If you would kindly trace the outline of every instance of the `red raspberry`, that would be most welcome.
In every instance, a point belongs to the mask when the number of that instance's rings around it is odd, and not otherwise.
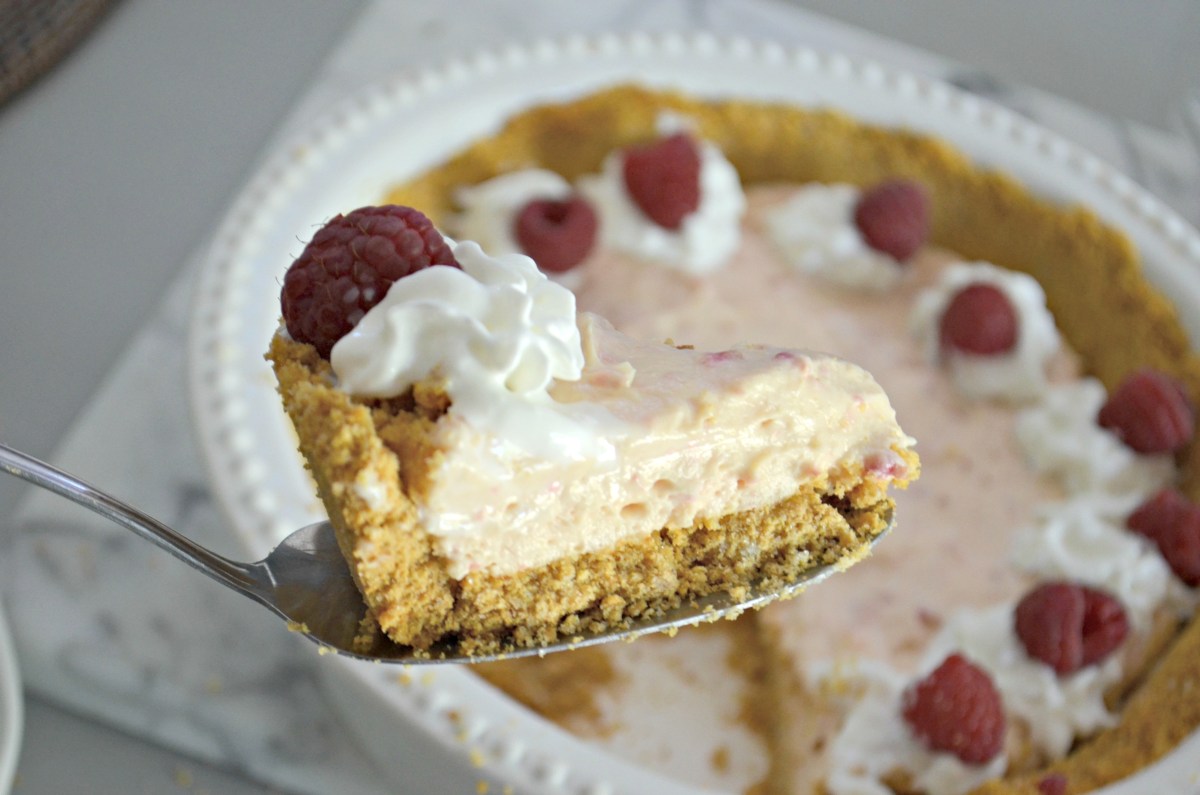
[[[592,249],[597,231],[597,216],[589,202],[578,195],[562,200],[534,200],[525,205],[518,214],[514,226],[516,239],[524,253],[531,257],[543,271],[558,273],[567,271],[579,264]]]
[[[364,207],[334,218],[318,231],[285,275],[281,297],[282,309],[287,329],[293,339],[312,344],[325,359],[335,343],[355,326],[367,311],[384,297],[393,282],[419,270],[437,264],[459,267],[450,248],[428,218],[413,208],[391,205],[376,207]]]
[[[1194,408],[1180,383],[1164,373],[1149,369],[1142,369],[1131,374],[1117,387],[1100,410],[1097,419],[1099,425],[1116,433],[1128,447],[1139,453],[1154,453],[1177,452],[1191,440],[1194,432]]]
[[[695,141],[686,133],[677,133],[651,144],[631,147],[625,153],[623,170],[625,184],[635,204],[655,223],[670,230],[679,230],[685,217],[696,211],[700,202],[700,151]]]
[[[1006,721],[1000,696],[988,674],[959,654],[952,654],[925,678],[911,685],[904,693],[902,705],[904,718],[916,737],[932,750],[950,753],[968,764],[983,764],[991,760],[1003,749]]]
[[[1037,788],[1040,795],[1066,795],[1067,791],[1068,779],[1066,775],[1061,773],[1049,773],[1042,776],[1037,783]]]
[[[1059,675],[1070,674],[1086,666],[1098,663],[1110,655],[1124,640],[1128,633],[1128,620],[1123,606],[1112,595],[1100,590],[1068,582],[1049,582],[1036,587],[1021,599],[1014,612],[1014,629],[1029,656],[1050,666]]]
[[[941,317],[939,328],[940,342],[943,349],[952,349],[976,355],[996,355],[1011,351],[1016,346],[1018,331],[1018,321],[1016,311],[1011,302],[1003,291],[993,285],[981,283],[973,283],[962,289],[952,297]]]
[[[1126,526],[1132,531],[1144,536],[1155,543],[1164,559],[1176,575],[1190,587],[1200,586],[1200,507],[1174,489],[1163,489],[1140,506],[1126,519]]]
[[[908,259],[925,243],[929,232],[929,201],[925,190],[920,184],[910,180],[896,179],[883,182],[864,192],[855,207],[854,220],[867,245],[900,261]]]

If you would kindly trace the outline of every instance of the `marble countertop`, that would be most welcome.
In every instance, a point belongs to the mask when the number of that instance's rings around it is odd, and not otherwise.
[[[885,2],[789,3],[770,0],[656,0],[567,4],[472,0],[470,12],[448,16],[413,0],[255,0],[206,0],[202,3],[121,0],[69,60],[0,108],[0,234],[6,257],[0,307],[0,440],[59,463],[96,466],[103,445],[128,424],[131,443],[86,475],[173,521],[219,524],[177,403],[187,268],[247,176],[279,133],[370,76],[479,46],[570,32],[706,29],[856,50],[915,70],[933,73],[1010,103],[1112,160],[1194,222],[1200,221],[1199,163],[1173,113],[1200,67],[1200,54],[1188,44],[1200,30],[1200,8],[1187,0],[1167,1],[1153,19],[1116,0],[1089,3],[1085,17],[1067,19],[1065,1],[1050,13],[1033,1],[1009,3],[1003,15],[972,19],[950,0],[907,3],[903,16]],[[27,667],[26,729],[14,792],[31,795],[68,791],[252,793],[311,790],[304,782],[340,781],[341,770],[369,768],[352,791],[388,789],[334,724],[310,719],[322,713],[321,697],[306,670],[292,671],[286,692],[279,692],[278,670],[229,669],[217,676],[169,637],[142,627],[109,630],[147,633],[158,657],[123,660],[111,642],[65,643],[48,651],[36,636],[37,600],[89,601],[120,576],[119,564],[145,552],[131,542],[110,559],[94,558],[66,589],[40,594],[31,572],[11,570],[30,550],[30,515],[62,531],[38,538],[37,560],[70,562],[71,520],[46,509],[7,477],[0,484],[0,594],[14,619],[19,653]],[[238,708],[251,726],[256,714],[305,724],[305,730],[242,731]],[[202,608],[236,599],[205,583],[196,587]],[[207,693],[216,707],[199,711],[186,694]],[[288,766],[289,755],[308,755],[310,768]],[[184,676],[160,677],[153,665],[170,665]],[[1020,46],[999,45],[995,30],[1004,29]],[[1058,50],[1037,48],[1030,39],[1063,42]],[[1020,85],[1034,85],[1069,98],[1066,102]],[[87,672],[72,679],[48,668]],[[811,10],[854,23],[846,28]],[[101,582],[93,594],[81,582]]]

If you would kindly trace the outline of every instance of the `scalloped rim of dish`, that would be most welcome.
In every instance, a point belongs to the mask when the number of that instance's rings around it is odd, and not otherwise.
[[[2,605],[0,605],[0,793],[8,793],[14,781],[20,752],[23,729],[23,702],[19,671],[14,646]]]
[[[417,109],[463,112],[474,117],[470,125],[446,123],[435,147],[444,155],[491,130],[501,118],[531,104],[577,95],[620,81],[676,88],[698,95],[773,98],[800,104],[832,106],[866,122],[913,128],[947,140],[979,164],[1006,170],[1041,195],[1084,203],[1128,234],[1140,251],[1152,281],[1191,313],[1182,313],[1194,341],[1200,336],[1200,234],[1168,207],[1106,163],[1067,140],[1005,108],[933,79],[867,60],[800,47],[699,33],[577,36],[479,52],[437,67],[409,71],[369,86],[310,124],[273,153],[242,191],[216,233],[197,281],[189,332],[189,375],[195,430],[220,503],[247,550],[259,555],[297,526],[322,517],[313,492],[297,458],[293,473],[278,465],[279,436],[286,422],[263,356],[270,330],[252,350],[247,338],[251,309],[262,310],[255,265],[281,277],[288,253],[265,245],[299,193],[312,188],[341,155],[354,154],[331,174],[342,190],[321,191],[319,205],[337,195],[364,195],[372,179],[379,183],[359,204],[378,200],[386,186],[438,161],[428,155],[400,155],[403,167],[393,172],[373,161],[369,176],[360,166],[371,146],[380,148],[380,129]],[[449,667],[416,675],[335,657],[331,671],[369,723],[396,714],[464,765],[530,792],[613,793],[627,791],[696,792],[696,787],[675,782],[583,742],[532,714],[466,671]],[[1183,786],[1195,772],[1183,761],[1200,753],[1199,731],[1166,759],[1102,791],[1110,795],[1129,795],[1143,787]],[[487,109],[458,108],[446,101],[463,92]],[[315,225],[339,210],[335,206],[322,214],[316,206],[300,211]],[[304,224],[288,226],[295,246]],[[371,731],[358,725],[359,738],[371,743]],[[406,138],[414,116],[409,115],[400,134]]]

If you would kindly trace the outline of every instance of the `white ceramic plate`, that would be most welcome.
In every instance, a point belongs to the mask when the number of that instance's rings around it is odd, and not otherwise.
[[[23,729],[23,706],[21,684],[12,639],[8,629],[2,605],[0,605],[0,794],[9,792],[15,775]]]
[[[322,517],[262,355],[276,326],[281,275],[317,226],[337,212],[378,201],[390,184],[402,180],[497,127],[505,117],[531,104],[574,96],[621,80],[677,88],[701,95],[775,99],[801,104],[836,107],[866,121],[921,130],[948,140],[979,163],[1000,168],[1049,198],[1086,204],[1127,233],[1140,250],[1152,280],[1178,302],[1194,340],[1200,338],[1200,235],[1163,205],[1110,167],[1067,141],[1004,109],[933,80],[843,56],[707,36],[575,38],[481,54],[437,68],[382,81],[310,126],[271,159],[234,204],[216,237],[198,282],[190,338],[190,375],[196,426],[217,494],[251,555],[260,555],[291,530]],[[577,739],[526,711],[464,670],[450,667],[413,673],[399,685],[395,669],[332,658],[326,667],[334,698],[368,751],[386,766],[402,768],[404,785],[447,792],[447,776],[471,786],[480,779],[511,784],[519,792],[618,793],[696,793],[697,782],[663,775]],[[1110,790],[1111,795],[1179,790],[1197,774],[1200,734],[1163,764]]]

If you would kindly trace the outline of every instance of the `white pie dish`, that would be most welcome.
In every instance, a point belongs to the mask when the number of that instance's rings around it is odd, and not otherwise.
[[[1072,144],[1008,111],[932,80],[843,56],[701,35],[580,38],[515,47],[379,82],[312,124],[272,157],[236,201],[216,235],[198,281],[190,337],[190,379],[197,432],[218,498],[249,554],[259,556],[290,530],[323,517],[262,355],[278,320],[278,287],[284,270],[314,228],[337,212],[378,201],[388,186],[440,160],[530,104],[571,96],[617,82],[635,81],[707,95],[730,95],[836,107],[866,121],[918,129],[945,139],[981,164],[1003,169],[1043,196],[1086,204],[1130,236],[1145,259],[1149,276],[1178,303],[1194,340],[1200,339],[1200,234],[1125,177]],[[697,792],[702,782],[678,770],[670,777],[580,740],[538,718],[460,667],[409,672],[400,686],[396,670],[328,657],[321,666],[332,698],[374,759],[406,765],[401,783],[427,791],[463,791],[482,779],[523,792]],[[1105,792],[1177,791],[1195,774],[1200,742],[1197,734],[1162,764]],[[680,743],[702,730],[703,720],[684,721]]]

